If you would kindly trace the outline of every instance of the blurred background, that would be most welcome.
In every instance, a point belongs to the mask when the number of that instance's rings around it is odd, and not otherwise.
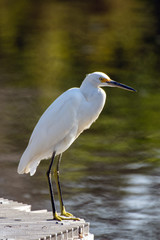
[[[95,71],[101,71],[106,73],[113,79],[128,85],[138,90],[137,94],[119,89],[106,88],[108,100],[99,118],[89,130],[85,131],[63,155],[61,166],[61,180],[64,199],[67,210],[91,223],[91,232],[95,234],[95,240],[150,239],[159,239],[160,231],[160,191],[160,93],[160,2],[156,0],[97,0],[88,1],[72,0],[47,1],[37,0],[0,0],[0,116],[1,120],[0,129],[0,187],[1,197],[31,204],[33,209],[51,209],[47,183],[45,174],[48,167],[49,161],[42,161],[36,173],[33,177],[17,174],[17,167],[20,157],[26,146],[34,126],[45,109],[64,91],[72,87],[79,87],[86,74]],[[58,202],[56,197],[56,204],[58,209]]]

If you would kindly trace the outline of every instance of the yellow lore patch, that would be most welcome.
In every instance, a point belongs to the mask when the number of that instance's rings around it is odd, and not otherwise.
[[[99,80],[103,83],[104,82],[108,82],[112,80],[106,78],[100,77]]]

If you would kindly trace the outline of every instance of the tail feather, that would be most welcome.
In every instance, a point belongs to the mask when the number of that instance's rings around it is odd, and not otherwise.
[[[17,171],[19,174],[28,173],[27,168],[27,166],[30,160],[29,151],[28,153],[28,149],[27,147],[23,154],[20,160]]]
[[[35,158],[34,156],[34,158],[30,156],[28,148],[27,147],[23,154],[20,160],[17,171],[20,174],[29,173],[29,171],[31,176],[35,174],[37,167],[39,164],[40,160]]]
[[[41,154],[37,154],[33,156],[34,155],[30,153],[33,151],[30,150],[30,146],[28,146],[24,152],[20,160],[17,171],[19,174],[30,173],[31,176],[34,175],[39,164],[42,159],[47,159],[51,157],[52,153],[51,151],[46,152],[46,153]]]
[[[29,161],[29,158],[27,149],[26,149],[21,158],[18,166],[17,172],[20,174],[26,173],[26,167]]]

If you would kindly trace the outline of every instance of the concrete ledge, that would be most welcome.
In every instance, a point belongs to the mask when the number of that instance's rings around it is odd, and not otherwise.
[[[4,239],[9,240],[41,240],[94,240],[94,235],[89,233],[89,223],[85,222],[84,219],[80,219],[80,221],[66,220],[60,222],[52,220],[52,213],[47,211],[48,210],[31,211],[31,206],[11,200],[0,198],[0,240]]]

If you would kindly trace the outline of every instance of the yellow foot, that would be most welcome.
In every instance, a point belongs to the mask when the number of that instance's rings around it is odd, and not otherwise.
[[[77,221],[75,220],[79,221],[80,219],[73,216],[72,214],[65,211],[65,208],[63,208],[63,210],[61,214],[62,215],[58,215],[56,211],[55,213],[54,220],[62,221],[63,220],[73,220]]]
[[[73,215],[71,213],[67,212],[66,211],[64,205],[61,212],[61,215],[68,217],[73,217]]]

